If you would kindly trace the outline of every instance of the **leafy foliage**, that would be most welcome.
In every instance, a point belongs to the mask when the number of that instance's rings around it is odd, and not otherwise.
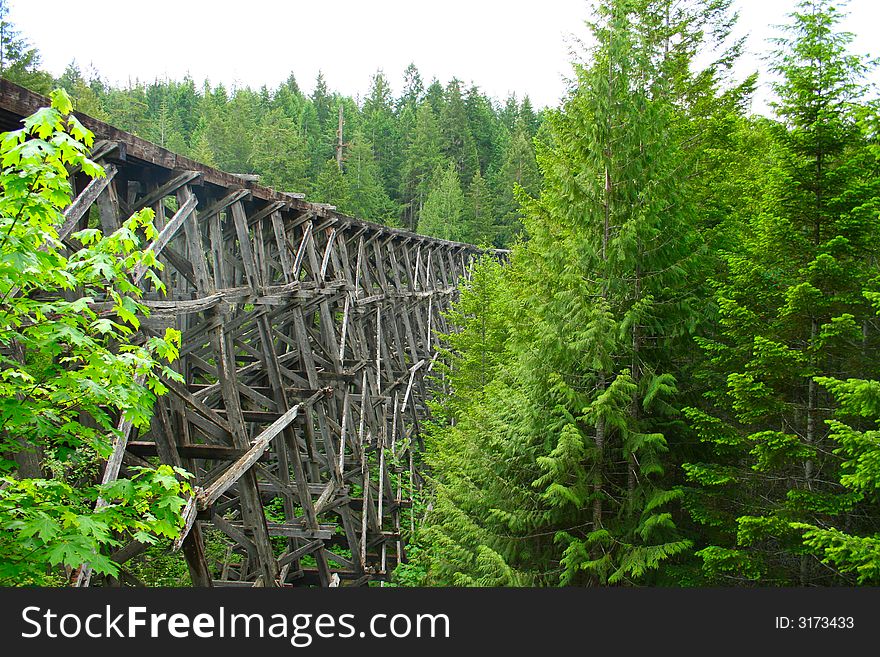
[[[155,237],[150,209],[135,214],[110,236],[92,228],[73,234],[65,244],[58,235],[71,194],[68,168],[77,168],[93,178],[105,172],[87,156],[93,137],[71,113],[72,106],[65,91],[52,93],[52,105],[25,119],[23,128],[0,136],[0,402],[0,473],[5,475],[0,493],[0,521],[5,529],[0,578],[6,583],[18,581],[16,572],[37,583],[37,572],[48,564],[74,567],[88,560],[98,572],[114,574],[118,567],[100,551],[129,535],[150,543],[153,535],[174,536],[178,530],[179,510],[189,486],[168,469],[138,471],[131,479],[96,486],[96,465],[108,457],[121,420],[139,427],[149,422],[155,396],[166,392],[161,377],[180,378],[165,364],[177,358],[180,335],[174,330],[146,339],[137,331],[147,310],[138,300],[143,291],[132,282],[132,271],[144,270],[144,279],[163,290],[155,271],[159,265],[152,250],[143,250],[144,241]],[[110,504],[93,512],[89,510],[99,497]]]

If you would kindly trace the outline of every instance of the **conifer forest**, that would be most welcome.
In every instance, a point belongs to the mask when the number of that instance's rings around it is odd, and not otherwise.
[[[90,138],[73,109],[219,171],[258,177],[259,184],[373,223],[482,248],[438,332],[440,351],[428,374],[430,420],[420,429],[424,444],[410,464],[420,483],[400,525],[407,554],[385,583],[398,586],[538,587],[583,586],[747,587],[880,585],[880,104],[868,78],[876,62],[852,47],[853,36],[840,27],[847,8],[834,0],[800,0],[764,52],[773,74],[767,116],[751,111],[759,75],[742,69],[743,41],[731,0],[597,0],[584,8],[590,38],[572,65],[568,92],[557,107],[535,107],[526,93],[497,99],[458,79],[426,79],[411,63],[398,96],[380,69],[361,98],[334,91],[321,73],[306,94],[293,74],[276,88],[228,87],[188,77],[112,84],[72,63],[59,78],[43,70],[38,46],[16,28],[0,0],[0,74],[8,81],[52,98],[54,106],[0,137],[0,585],[68,586],[84,562],[97,573],[95,585],[129,581],[154,586],[191,586],[190,572],[173,543],[186,527],[189,475],[154,459],[113,482],[100,480],[120,417],[147,428],[183,346],[176,331],[137,341],[140,276],[160,287],[159,261],[144,244],[156,235],[149,210],[140,210],[111,236],[92,226],[62,240],[56,230],[70,201],[69,171],[91,173]],[[122,568],[110,557],[133,540],[145,547]],[[208,560],[232,548],[206,532]],[[108,317],[88,304],[103,293],[114,310]],[[279,555],[289,543],[273,537]]]

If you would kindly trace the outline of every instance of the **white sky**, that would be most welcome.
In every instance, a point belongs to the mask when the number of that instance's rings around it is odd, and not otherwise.
[[[58,76],[73,59],[85,71],[91,66],[107,81],[124,84],[130,79],[181,78],[188,72],[199,85],[205,78],[231,86],[275,87],[293,71],[301,88],[310,94],[319,68],[323,71],[330,89],[362,98],[369,86],[370,77],[381,67],[398,94],[406,65],[414,61],[427,85],[435,75],[444,83],[454,76],[479,85],[488,94],[502,101],[511,92],[530,95],[535,107],[556,105],[565,91],[564,77],[570,73],[570,35],[586,36],[583,20],[589,15],[590,0],[370,0],[137,0],[78,0],[11,0],[9,20],[41,51],[44,68]],[[749,35],[749,54],[743,58],[739,77],[764,66],[758,56],[767,49],[766,39],[776,34],[772,25],[783,23],[795,0],[734,0],[742,14],[737,32]],[[880,55],[875,33],[880,25],[880,3],[876,0],[850,0],[842,28],[855,33],[854,52]],[[767,91],[761,90],[752,109],[763,112]]]

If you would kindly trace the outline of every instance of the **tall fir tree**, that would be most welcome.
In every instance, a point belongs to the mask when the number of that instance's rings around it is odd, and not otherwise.
[[[479,159],[475,141],[471,132],[467,111],[461,90],[461,82],[455,78],[450,81],[445,90],[443,106],[439,116],[440,126],[443,137],[443,154],[454,163],[459,176],[459,184],[467,184],[479,166]]]
[[[419,219],[418,230],[423,234],[453,241],[466,241],[469,236],[468,226],[465,221],[464,212],[464,196],[459,181],[457,168],[453,162],[449,161],[445,167],[439,167],[435,173],[432,186]]]
[[[369,93],[364,103],[362,131],[371,144],[380,170],[382,184],[388,196],[396,196],[399,190],[396,182],[399,178],[400,160],[399,136],[393,110],[393,100],[389,82],[381,69],[373,77]]]
[[[48,94],[53,85],[52,76],[40,69],[41,60],[39,51],[31,46],[14,25],[8,20],[9,8],[7,0],[0,0],[0,76],[20,85],[27,87],[39,93]]]
[[[469,228],[469,242],[476,244],[491,245],[496,235],[494,221],[495,207],[489,185],[478,170],[474,175],[468,188],[465,201],[465,219]]]
[[[698,245],[687,187],[687,160],[673,137],[673,107],[656,89],[664,84],[649,49],[641,46],[636,29],[645,18],[644,3],[602,2],[593,30],[597,43],[591,68],[577,68],[578,85],[562,109],[547,116],[548,137],[537,156],[545,177],[539,199],[521,193],[528,239],[514,250],[508,278],[513,296],[502,360],[476,402],[446,430],[435,431],[433,453],[442,463],[429,535],[428,563],[439,580],[459,584],[623,584],[651,581],[660,566],[686,551],[690,544],[676,527],[671,505],[682,492],[668,486],[663,457],[682,428],[676,417],[676,358],[687,344],[696,319],[691,308]],[[453,378],[464,354],[451,358]],[[451,454],[465,455],[457,465]]]
[[[348,180],[339,168],[335,159],[328,159],[324,164],[313,184],[310,197],[312,201],[334,205],[341,212],[347,212],[350,201],[350,193],[348,187]]]
[[[510,244],[522,231],[522,213],[514,191],[519,187],[528,194],[533,195],[539,191],[541,182],[541,173],[537,165],[534,146],[530,137],[522,122],[518,122],[516,129],[509,140],[502,165],[494,175],[497,198],[495,212],[495,243],[499,246]]]
[[[345,157],[344,173],[347,191],[347,202],[340,206],[341,210],[354,216],[372,221],[389,225],[397,225],[398,208],[385,191],[372,145],[362,133],[358,132],[353,136]]]
[[[414,127],[406,143],[401,170],[400,189],[400,198],[406,207],[404,225],[412,229],[417,225],[430,188],[432,178],[443,157],[441,150],[441,135],[438,120],[430,104],[426,100],[418,106]]]
[[[309,162],[308,146],[295,121],[284,114],[282,108],[268,110],[254,134],[250,162],[255,172],[260,175],[260,183],[282,191],[295,192],[303,192],[308,189],[307,174]]]
[[[425,93],[424,84],[420,73],[414,63],[410,63],[404,71],[403,91],[398,102],[398,111],[404,106],[417,107],[422,101]]]

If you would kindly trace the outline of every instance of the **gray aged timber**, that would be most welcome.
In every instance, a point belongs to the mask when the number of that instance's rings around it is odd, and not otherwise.
[[[74,196],[59,230],[65,237],[85,226],[91,215],[107,233],[139,208],[152,207],[159,236],[149,245],[163,264],[167,296],[148,291],[144,299],[152,314],[141,325],[146,337],[172,326],[183,333],[181,357],[174,365],[186,383],[169,382],[169,393],[158,401],[149,431],[121,424],[122,435],[105,471],[105,481],[152,456],[195,473],[195,495],[186,508],[186,534],[178,542],[196,586],[354,585],[385,579],[405,554],[400,525],[409,526],[410,495],[420,483],[412,458],[420,443],[419,428],[426,415],[426,377],[437,352],[437,332],[448,330],[443,316],[480,248],[431,238],[340,215],[328,206],[306,202],[302,196],[260,187],[251,179],[212,169],[84,115],[77,115],[97,135],[93,156],[106,167],[108,177],[94,181],[74,173]],[[21,118],[48,104],[48,99],[0,80],[0,130],[18,129]],[[140,552],[144,546],[130,543],[112,557],[120,563]],[[88,586],[90,575],[86,566],[77,583]]]

